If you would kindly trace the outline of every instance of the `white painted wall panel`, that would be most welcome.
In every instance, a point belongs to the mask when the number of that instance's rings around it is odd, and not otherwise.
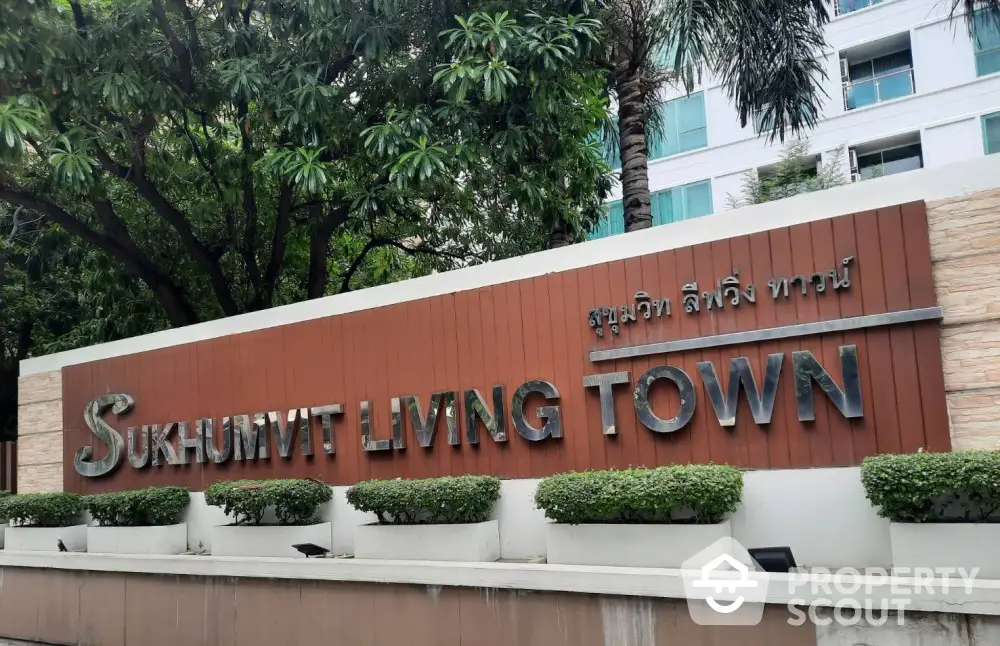
[[[927,128],[922,134],[922,144],[926,168],[936,167],[962,160],[984,155],[981,131],[981,121],[977,116],[937,126]]]
[[[733,536],[747,548],[759,547],[790,546],[799,564],[809,566],[886,566],[890,565],[888,522],[878,518],[865,497],[860,483],[859,468],[841,468],[756,471],[745,472],[744,504],[732,519]],[[499,521],[501,558],[509,560],[544,559],[546,516],[533,505],[538,479],[503,480],[500,500],[491,517]],[[354,526],[374,522],[374,516],[356,511],[346,502],[346,487],[334,487],[333,500],[319,511],[320,520],[333,522],[333,553],[353,554]],[[192,549],[211,550],[210,527],[233,522],[217,508],[206,506],[203,493],[192,493],[190,506],[183,521],[188,525],[189,543]]]

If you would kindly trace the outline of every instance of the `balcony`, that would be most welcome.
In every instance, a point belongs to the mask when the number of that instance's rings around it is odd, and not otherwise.
[[[833,3],[834,14],[838,16],[861,10],[881,3],[884,0],[834,0]]]
[[[843,86],[845,109],[850,110],[913,94],[915,90],[913,72],[912,68],[875,76],[869,79],[845,82]]]
[[[910,95],[915,92],[915,82],[909,33],[905,32],[840,51],[840,68],[845,110],[851,110]]]

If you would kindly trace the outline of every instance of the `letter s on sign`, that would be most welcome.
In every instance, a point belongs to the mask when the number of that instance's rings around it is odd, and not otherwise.
[[[91,446],[82,447],[75,453],[74,466],[79,474],[85,477],[98,477],[111,473],[120,465],[124,452],[124,442],[122,436],[103,419],[104,413],[110,408],[113,413],[120,416],[131,410],[134,405],[134,399],[128,394],[108,394],[95,399],[88,404],[84,414],[85,421],[91,432],[108,446],[107,455],[101,460],[89,461],[94,452]]]

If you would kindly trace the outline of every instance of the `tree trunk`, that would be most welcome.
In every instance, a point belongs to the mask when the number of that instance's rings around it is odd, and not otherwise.
[[[646,143],[646,108],[638,71],[632,68],[629,56],[623,51],[616,56],[615,79],[618,102],[621,166],[622,196],[625,232],[651,228],[652,220],[648,175],[648,163]]]
[[[557,217],[549,233],[547,243],[547,248],[552,249],[568,246],[573,243],[572,236],[572,226],[561,217]]]
[[[323,297],[326,289],[329,242],[334,231],[347,220],[349,212],[349,206],[342,206],[324,214],[321,206],[310,207],[310,213],[313,220],[313,228],[310,235],[310,249],[309,272],[307,282],[307,299],[313,299]]]

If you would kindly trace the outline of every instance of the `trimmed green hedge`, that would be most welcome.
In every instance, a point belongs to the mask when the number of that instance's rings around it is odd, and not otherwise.
[[[879,510],[880,515],[895,522],[921,523],[936,522],[1000,522],[1000,451],[971,450],[962,452],[882,455],[866,458],[861,464],[861,478],[868,498]]]
[[[562,473],[543,479],[536,490],[535,503],[551,519],[558,523],[581,524],[694,523],[712,524],[721,522],[736,510],[741,501],[743,486],[742,473],[734,467],[723,465],[675,465],[651,469],[647,468]]]
[[[381,524],[403,525],[424,524],[449,524],[476,523],[488,520],[492,508],[500,495],[500,479],[490,476],[465,475],[464,476],[409,480],[373,480],[360,483],[351,487],[346,494],[348,502],[360,511],[375,513]]]
[[[64,527],[80,524],[84,506],[82,497],[72,493],[30,493],[8,496],[0,499],[0,508],[3,516],[7,518],[12,525],[39,527]]]
[[[98,525],[124,527],[172,525],[178,523],[189,502],[189,495],[186,488],[173,486],[151,487],[138,490],[86,495],[84,499],[84,504]]]
[[[271,479],[267,480],[245,480],[215,483],[205,490],[205,499],[207,504],[224,508],[225,513],[233,516],[238,525],[261,525],[266,511],[272,508],[279,525],[304,525],[313,523],[318,507],[331,499],[332,492],[329,486],[319,481],[307,479]]]

